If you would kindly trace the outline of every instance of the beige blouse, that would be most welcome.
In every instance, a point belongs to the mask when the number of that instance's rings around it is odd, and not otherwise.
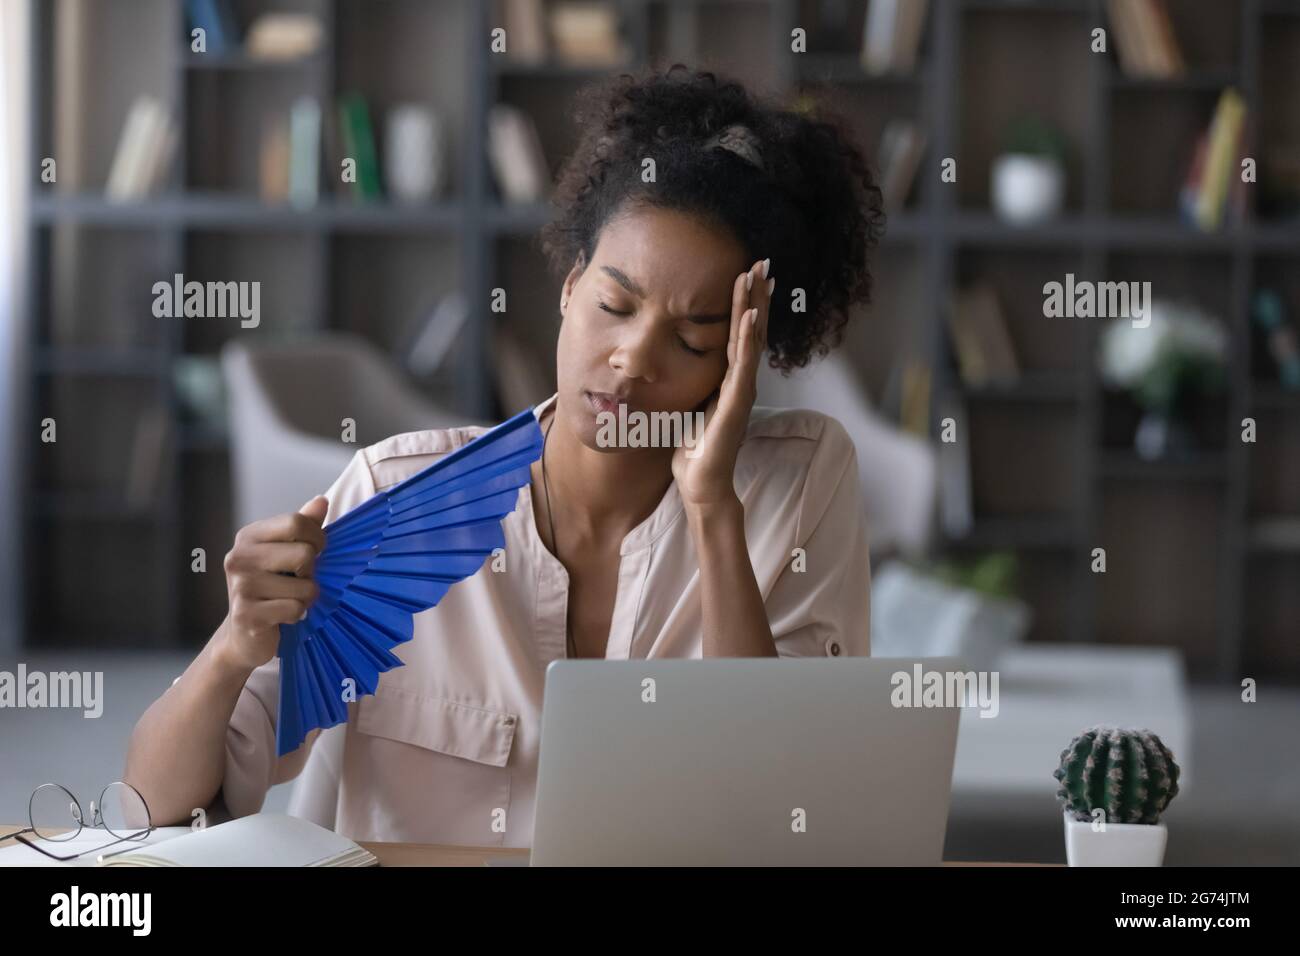
[[[382,674],[376,692],[349,704],[348,722],[311,733],[297,751],[276,759],[278,657],[255,669],[241,693],[228,728],[222,796],[229,814],[240,816],[259,811],[270,786],[297,778],[288,811],[360,840],[529,847],[532,839],[545,668],[566,653],[567,572],[538,536],[529,485],[524,485],[515,510],[503,520],[505,563],[489,558],[476,574],[454,585],[438,605],[415,616],[413,639],[394,649],[405,665]],[[746,541],[779,656],[868,656],[870,578],[867,534],[854,447],[841,423],[816,411],[755,407],[738,455],[734,484],[744,507]],[[675,481],[650,516],[626,535],[621,546],[617,591],[606,652],[607,659],[702,657],[702,613],[697,558]],[[329,490],[328,523],[487,430],[473,426],[402,433],[359,450]],[[540,421],[554,407],[557,395],[533,408]]]

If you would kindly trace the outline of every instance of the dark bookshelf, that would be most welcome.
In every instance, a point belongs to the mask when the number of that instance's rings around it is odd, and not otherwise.
[[[910,115],[928,131],[927,153],[907,204],[891,218],[880,254],[876,300],[845,344],[874,400],[883,396],[893,353],[907,341],[934,371],[933,434],[945,400],[965,408],[975,475],[975,524],[969,536],[936,543],[954,556],[1007,547],[1023,557],[1025,596],[1037,613],[1031,639],[1171,644],[1185,649],[1193,673],[1231,680],[1258,667],[1300,675],[1300,654],[1293,642],[1300,550],[1262,541],[1259,521],[1300,514],[1300,503],[1272,473],[1297,474],[1300,398],[1280,390],[1252,354],[1248,304],[1258,279],[1300,265],[1300,222],[1257,217],[1206,234],[1180,222],[1170,201],[1221,88],[1235,84],[1260,120],[1259,135],[1300,135],[1300,111],[1284,82],[1300,58],[1300,5],[1282,0],[1179,0],[1171,5],[1190,71],[1178,80],[1132,79],[1120,72],[1103,0],[932,0],[914,73],[867,76],[856,57],[867,0],[847,2],[849,28],[809,36],[807,54],[790,53],[790,30],[817,22],[816,0],[625,0],[618,4],[633,66],[680,61],[730,72],[765,93],[809,92],[845,113],[872,156],[884,120]],[[490,374],[491,289],[500,286],[525,303],[510,314],[542,355],[553,346],[558,282],[544,270],[534,237],[551,213],[545,204],[511,206],[498,200],[486,153],[488,109],[501,100],[533,114],[553,173],[573,142],[567,104],[581,84],[611,71],[553,63],[525,65],[491,54],[492,3],[310,0],[292,5],[319,13],[327,34],[320,54],[288,65],[189,54],[180,0],[148,0],[94,14],[151,25],[137,42],[162,44],[169,69],[151,81],[167,92],[182,130],[168,190],[142,202],[116,205],[91,192],[65,196],[31,176],[32,401],[42,410],[65,382],[94,381],[112,403],[119,391],[165,405],[177,427],[163,492],[144,510],[104,492],[61,484],[43,445],[31,449],[27,632],[36,644],[193,644],[210,634],[225,603],[220,561],[232,537],[225,438],[185,422],[170,373],[175,356],[213,353],[220,343],[175,322],[145,342],[58,342],[51,339],[51,248],[54,232],[69,226],[137,240],[161,276],[268,259],[293,276],[294,320],[271,332],[339,328],[363,332],[387,348],[403,315],[378,328],[361,311],[369,272],[423,291],[466,293],[473,318],[454,382],[455,406],[468,417],[499,415]],[[1197,461],[1147,466],[1108,434],[1116,411],[1095,370],[1098,320],[1063,319],[1051,333],[1033,324],[1030,289],[1067,272],[1098,280],[1154,271],[1170,293],[1206,291],[1232,337],[1228,398],[1211,414],[1225,440]],[[413,98],[449,115],[449,188],[426,206],[352,203],[322,183],[320,203],[308,210],[266,206],[209,149],[248,130],[264,86],[277,97],[310,92],[329,110],[347,89],[366,94],[375,117],[395,101]],[[989,212],[988,167],[1009,116],[1036,110],[1067,131],[1072,148],[1065,215],[1031,228],[1008,225]],[[968,388],[957,375],[945,328],[948,298],[961,284],[989,276],[1007,286],[1011,331],[1031,359],[1013,387]],[[32,140],[38,159],[52,150],[53,4],[36,4],[33,17]],[[131,569],[96,585],[106,594],[80,597],[60,542],[86,530],[88,554]],[[163,602],[133,617],[119,597],[101,627],[76,608],[125,588]],[[388,259],[402,250],[438,260],[432,275],[399,274]],[[1234,422],[1256,415],[1262,436],[1254,446],[1234,440]],[[208,575],[190,575],[188,554],[197,545],[208,551]],[[1106,25],[1111,52],[1091,54],[1088,31]],[[1172,536],[1182,551],[1159,546],[1166,521],[1195,523]],[[958,185],[939,182],[938,160],[958,159]],[[109,533],[133,537],[129,555],[113,557]],[[1107,574],[1090,570],[1095,547],[1108,550]],[[238,0],[240,19],[275,5]],[[103,150],[114,148],[125,109],[119,109]],[[1288,308],[1300,312],[1300,292],[1291,287]]]

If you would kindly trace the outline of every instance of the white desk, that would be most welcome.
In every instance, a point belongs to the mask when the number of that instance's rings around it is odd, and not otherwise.
[[[962,711],[952,785],[955,794],[1055,795],[1058,784],[1052,775],[1063,751],[1077,734],[1094,724],[1112,724],[1154,731],[1172,752],[1180,769],[1179,788],[1184,791],[1190,778],[1191,736],[1188,699],[1181,654],[1168,648],[1064,644],[1023,644],[1007,651],[998,664],[1000,709],[996,717],[982,718],[977,708],[967,707]]]

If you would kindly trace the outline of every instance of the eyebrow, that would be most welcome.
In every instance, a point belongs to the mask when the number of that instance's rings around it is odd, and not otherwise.
[[[629,292],[641,298],[646,298],[646,292],[640,285],[615,266],[604,265],[600,268]],[[688,321],[700,325],[730,322],[730,314],[709,314],[707,315],[693,315],[687,316]]]

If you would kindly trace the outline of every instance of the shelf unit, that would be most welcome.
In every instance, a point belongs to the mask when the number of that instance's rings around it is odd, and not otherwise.
[[[1276,592],[1300,577],[1300,553],[1253,545],[1262,455],[1279,455],[1293,469],[1299,400],[1264,382],[1260,362],[1251,360],[1248,302],[1261,263],[1276,276],[1297,263],[1300,225],[1255,219],[1209,235],[1180,224],[1163,198],[1185,170],[1127,188],[1151,160],[1140,146],[1120,152],[1115,142],[1164,114],[1203,124],[1222,85],[1234,83],[1256,107],[1281,50],[1300,56],[1300,8],[1273,0],[1190,0],[1174,6],[1179,26],[1191,29],[1189,76],[1168,82],[1121,76],[1113,55],[1088,51],[1090,28],[1107,24],[1103,0],[931,0],[918,70],[908,75],[865,76],[855,56],[866,0],[845,3],[856,30],[810,34],[808,54],[790,53],[790,30],[815,22],[816,0],[625,0],[619,4],[634,65],[686,62],[727,70],[766,94],[811,88],[847,112],[869,150],[884,120],[905,113],[920,119],[930,136],[926,162],[906,208],[891,219],[878,262],[878,301],[859,325],[855,359],[872,391],[880,392],[882,337],[908,344],[935,369],[935,433],[944,403],[959,402],[971,422],[972,455],[996,473],[1056,472],[1066,484],[1054,510],[1040,507],[1031,475],[1020,478],[1024,506],[979,510],[982,486],[976,475],[976,527],[968,538],[942,543],[956,553],[1003,546],[1024,554],[1031,602],[1040,613],[1035,638],[1181,643],[1142,611],[1142,588],[1157,586],[1173,621],[1194,625],[1185,645],[1193,672],[1231,678],[1257,665],[1300,673],[1300,654],[1280,640],[1292,599]],[[92,381],[150,389],[178,426],[164,493],[142,511],[100,491],[60,488],[41,467],[49,447],[33,447],[27,539],[41,556],[28,587],[30,632],[45,644],[105,633],[92,616],[61,613],[70,585],[52,581],[61,551],[49,541],[87,526],[143,527],[156,549],[109,642],[189,643],[207,636],[225,596],[219,570],[196,588],[187,569],[190,546],[202,546],[217,565],[234,529],[218,521],[196,530],[192,516],[213,507],[208,488],[226,450],[221,436],[185,426],[170,372],[175,355],[211,352],[215,345],[174,322],[156,342],[101,345],[50,340],[51,235],[67,226],[158,240],[162,276],[195,264],[284,255],[301,269],[298,328],[353,327],[391,345],[391,332],[359,321],[369,272],[386,273],[391,285],[417,281],[391,263],[412,249],[447,262],[432,283],[440,291],[461,290],[470,301],[471,322],[454,383],[454,402],[467,416],[497,415],[488,361],[491,289],[509,289],[539,350],[552,345],[557,282],[545,273],[533,237],[550,214],[545,205],[510,207],[498,202],[485,156],[487,109],[501,99],[534,112],[553,169],[574,139],[564,109],[579,84],[608,72],[556,64],[524,66],[489,53],[492,6],[487,2],[395,0],[378,9],[354,0],[306,0],[327,26],[324,50],[303,62],[270,66],[240,56],[197,57],[184,48],[180,0],[150,0],[141,6],[171,22],[151,33],[169,45],[167,86],[184,144],[164,195],[138,203],[115,205],[92,193],[61,194],[32,177],[33,402],[41,408],[53,383]],[[993,273],[1023,291],[1072,271],[1084,278],[1147,270],[1191,283],[1212,282],[1232,338],[1231,388],[1220,412],[1226,425],[1256,413],[1289,437],[1281,452],[1226,439],[1202,461],[1176,466],[1140,466],[1107,437],[1116,408],[1094,371],[1096,320],[1061,320],[1060,330],[1016,327],[1048,361],[1010,389],[965,389],[955,375],[943,320],[949,294],[969,279]],[[427,206],[355,205],[325,190],[315,209],[269,208],[247,192],[214,189],[224,170],[210,155],[210,116],[225,122],[251,109],[248,84],[287,84],[327,102],[357,87],[379,107],[409,97],[452,109],[451,185],[446,197]],[[1014,108],[1034,107],[1067,128],[1074,146],[1067,214],[1031,229],[1008,226],[987,211],[987,168],[997,130]],[[1203,537],[1212,562],[1174,554],[1166,582],[1126,566],[1123,516],[1141,515],[1151,496],[1190,497],[1215,527]],[[52,5],[37,4],[33,24],[32,141],[39,156],[50,155]],[[1264,100],[1291,133],[1300,132],[1300,114],[1284,95]],[[417,39],[437,47],[414,81],[393,64],[410,64]],[[1181,617],[1168,593],[1213,589]],[[938,157],[958,159],[959,184],[939,182]],[[1015,441],[1036,434],[1055,450],[1050,462]],[[1115,555],[1105,576],[1091,572],[1092,547]],[[162,597],[148,627],[138,614],[141,594]],[[1176,125],[1166,135],[1181,165],[1190,149]],[[1264,488],[1267,498],[1300,515],[1290,491]],[[1249,587],[1262,565],[1265,592],[1262,601]],[[239,0],[241,19],[269,4]],[[1274,616],[1260,623],[1250,613],[1257,604]],[[1290,308],[1300,312],[1300,290],[1291,288]]]

